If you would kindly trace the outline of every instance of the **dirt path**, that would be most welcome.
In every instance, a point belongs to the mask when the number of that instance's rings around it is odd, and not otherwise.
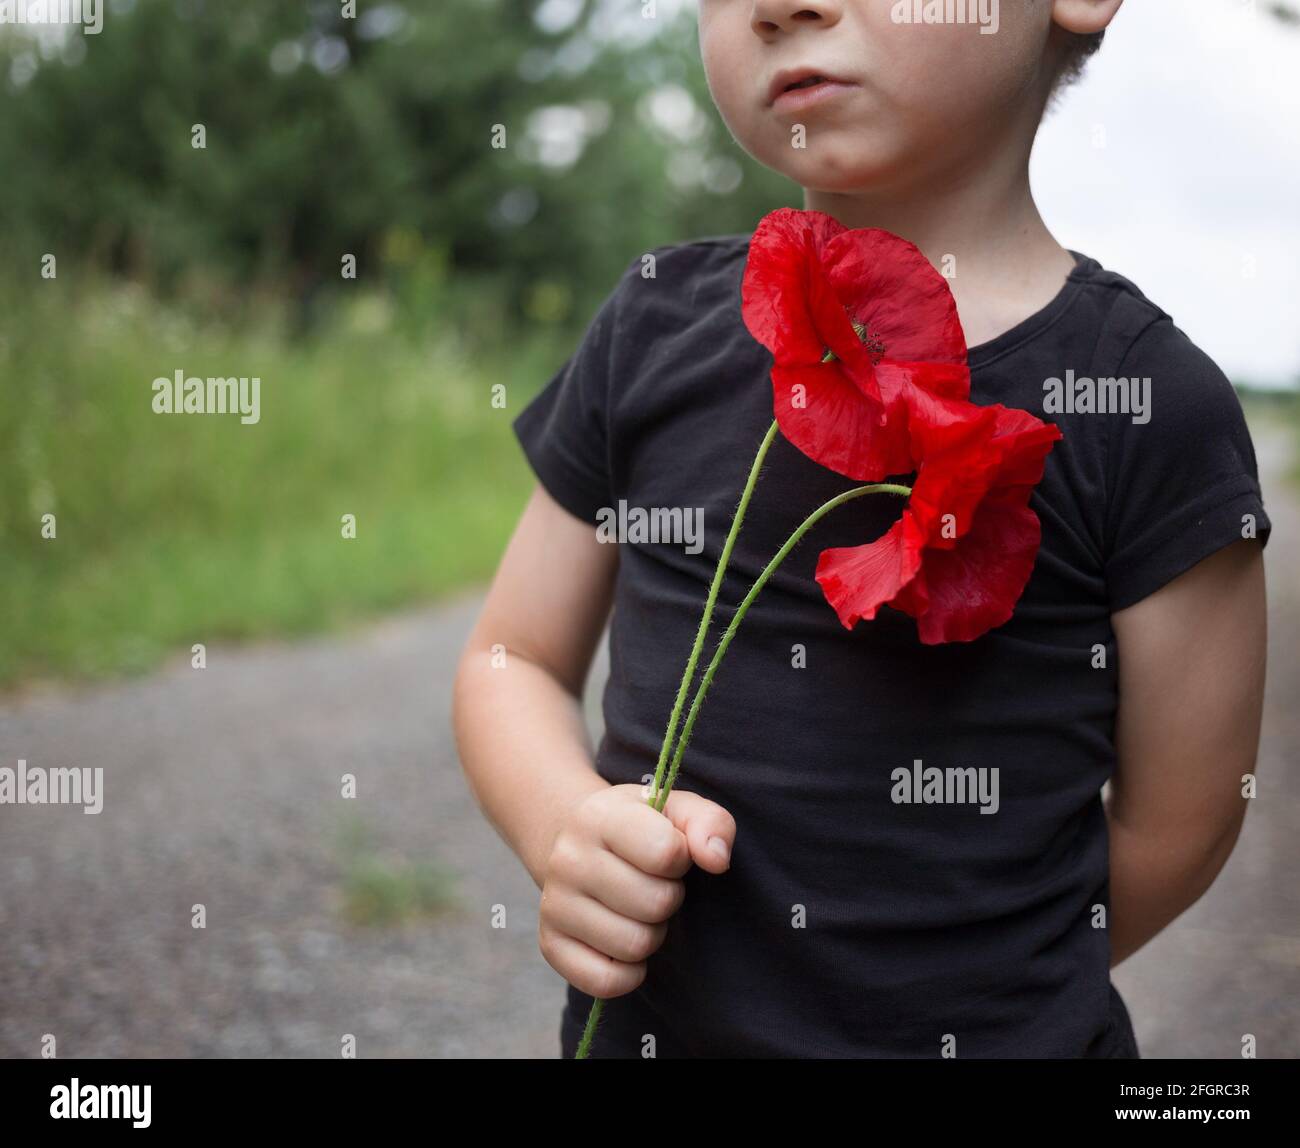
[[[0,1056],[36,1056],[43,1033],[55,1034],[60,1056],[339,1056],[343,1034],[354,1034],[359,1056],[555,1056],[562,983],[536,953],[536,891],[526,873],[480,817],[454,757],[447,712],[454,662],[477,603],[468,599],[434,611],[402,616],[359,635],[288,646],[209,650],[206,671],[182,664],[144,680],[34,698],[0,708],[0,763],[23,757],[33,766],[103,766],[104,812],[91,816],[69,807],[0,806]],[[400,876],[410,864],[431,859],[451,869],[460,908],[396,928],[348,924],[342,911],[349,874],[400,898]],[[372,839],[364,865],[352,860],[351,841],[365,830]],[[349,772],[358,780],[355,800],[341,797],[342,777]],[[193,905],[206,906],[207,929],[191,928]],[[494,905],[506,906],[505,928],[492,928]]]
[[[104,812],[90,817],[71,807],[0,806],[0,1056],[39,1056],[43,1034],[54,1034],[61,1057],[338,1056],[343,1034],[354,1034],[359,1056],[555,1056],[562,985],[536,951],[536,892],[527,875],[477,812],[455,760],[446,710],[454,662],[477,602],[468,598],[439,609],[401,616],[363,633],[288,646],[208,650],[208,669],[192,670],[187,660],[141,681],[38,694],[0,704],[0,765],[103,767],[106,793]],[[1237,1057],[1243,1032],[1257,1035],[1261,1057],[1300,1056],[1300,669],[1300,578],[1296,578],[1300,499],[1279,480],[1290,449],[1284,432],[1260,426],[1256,438],[1275,535],[1268,548],[1273,635],[1259,797],[1226,872],[1198,906],[1117,973],[1146,1056]],[[350,880],[400,906],[413,898],[403,876],[411,865],[430,859],[449,869],[459,907],[395,927],[350,925],[344,913]],[[341,797],[343,774],[356,775],[357,798]],[[194,905],[205,906],[206,929],[192,928]],[[494,906],[505,906],[505,928],[493,928]]]

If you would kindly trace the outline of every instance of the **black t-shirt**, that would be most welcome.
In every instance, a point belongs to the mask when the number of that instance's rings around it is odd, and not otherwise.
[[[654,1034],[657,1056],[940,1057],[1136,1056],[1128,1013],[1109,980],[1109,936],[1095,914],[1108,903],[1108,839],[1100,792],[1116,764],[1117,652],[1110,614],[1133,604],[1242,534],[1250,520],[1262,542],[1268,534],[1253,448],[1236,394],[1216,365],[1128,280],[1082,255],[1059,294],[1041,311],[970,353],[973,402],[1023,408],[1063,429],[1030,502],[1043,524],[1037,565],[1011,620],[972,642],[923,646],[912,619],[890,608],[847,632],[813,580],[818,556],[826,547],[860,545],[881,535],[901,512],[901,500],[887,495],[862,497],[832,512],[793,552],[746,616],[702,711],[677,784],[724,805],[739,825],[729,872],[688,871],[685,900],[638,991],[607,1002],[593,1056],[642,1056],[643,1036]],[[770,353],[749,335],[740,313],[748,234],[660,246],[649,278],[638,255],[596,314],[576,352],[514,423],[537,477],[561,507],[595,525],[603,508],[703,508],[702,549],[687,542],[621,542],[597,771],[611,783],[642,783],[653,773],[664,728],[717,560],[756,448],[773,418]],[[779,436],[768,456],[722,589],[705,658],[754,578],[799,522],[821,502],[857,484],[817,465]],[[997,769],[997,804],[896,802],[895,770]],[[591,999],[570,986],[561,1030],[563,1055],[572,1056]],[[1091,388],[1108,414],[1089,409],[1087,379],[1135,379],[1125,390]]]

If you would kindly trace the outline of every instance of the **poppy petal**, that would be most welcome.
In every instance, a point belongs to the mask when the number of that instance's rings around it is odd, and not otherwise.
[[[798,450],[839,473],[864,482],[881,480],[888,475],[910,472],[909,456],[894,445],[902,439],[885,423],[885,406],[868,398],[848,379],[842,365],[834,362],[810,366],[774,366],[771,371],[775,416],[783,434]],[[901,462],[893,471],[881,468]]]
[[[887,402],[902,396],[908,387],[917,387],[929,393],[956,400],[969,401],[970,373],[966,363],[902,362],[887,359],[875,365],[875,373],[881,395]]]
[[[929,603],[927,609],[917,616],[918,636],[924,645],[972,640],[1008,621],[1033,571],[1041,538],[1041,525],[1036,513],[1029,506],[992,503],[981,507],[971,530],[961,539],[961,544],[949,550],[926,550],[924,562]]]
[[[968,349],[949,284],[915,245],[883,229],[867,228],[840,231],[827,240],[822,256],[836,294],[854,317],[885,343],[885,356],[893,360],[965,363]]]
[[[836,297],[822,265],[821,250],[832,235],[845,229],[830,216],[781,208],[765,216],[750,238],[746,267],[742,281],[742,318],[751,333],[779,362],[819,363],[832,342],[825,337],[829,334],[843,349],[847,337],[857,342],[846,311],[836,299],[833,310],[825,304]],[[829,332],[821,328],[826,324],[833,325]]]
[[[827,551],[818,567],[818,582],[844,624],[873,616],[882,603],[915,617],[922,643],[968,641],[1009,620],[1033,570],[1042,528],[1028,503],[1054,442],[1061,437],[1060,429],[1026,412],[996,405],[984,407],[909,387],[894,405],[907,411],[909,439],[919,466],[909,503],[894,537],[879,540],[868,547]]]
[[[876,541],[861,546],[826,549],[819,557],[815,578],[845,628],[852,629],[857,622],[874,618],[879,608],[894,599],[915,576],[921,565],[920,538],[905,511],[903,517]]]

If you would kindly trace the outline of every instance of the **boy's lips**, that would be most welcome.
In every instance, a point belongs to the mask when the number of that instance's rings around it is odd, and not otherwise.
[[[781,70],[774,77],[768,89],[768,104],[776,111],[799,111],[858,86],[851,81],[811,67]]]

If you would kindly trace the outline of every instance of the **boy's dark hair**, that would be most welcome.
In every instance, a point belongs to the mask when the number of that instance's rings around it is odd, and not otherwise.
[[[1081,75],[1088,60],[1100,48],[1105,34],[1105,30],[1090,34],[1068,33],[1065,47],[1058,68],[1054,89],[1059,91],[1077,80]]]

